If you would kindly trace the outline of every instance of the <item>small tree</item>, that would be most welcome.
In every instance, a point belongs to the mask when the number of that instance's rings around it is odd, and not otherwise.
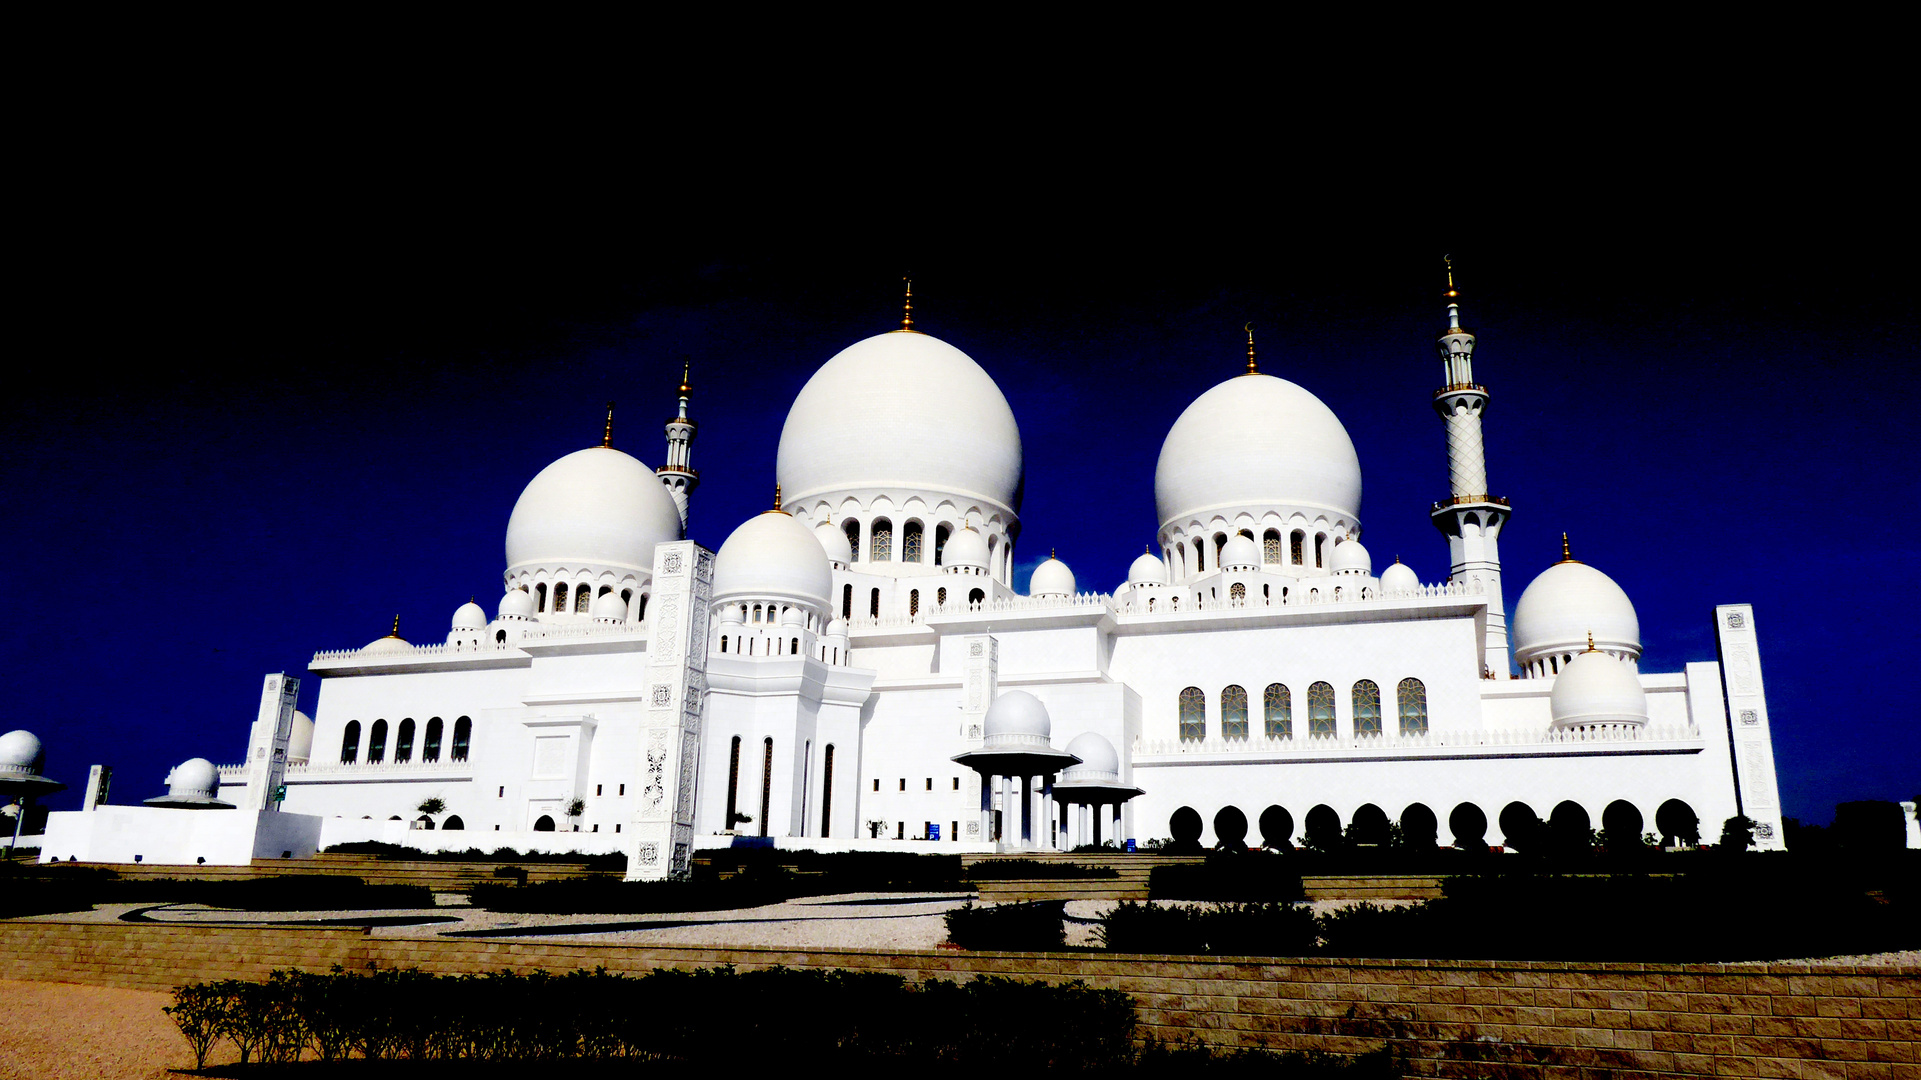
[[[574,798],[565,809],[565,814],[571,821],[571,831],[579,831],[579,819],[584,814],[585,802],[583,798]]]
[[[447,806],[440,797],[429,797],[421,802],[417,808],[419,812],[432,816],[437,816],[445,812]]]
[[[1724,822],[1718,846],[1721,851],[1729,853],[1743,852],[1753,846],[1754,821],[1743,815],[1735,815]]]
[[[161,1009],[177,1026],[196,1057],[196,1070],[203,1070],[212,1042],[221,1037],[226,1016],[226,995],[215,986],[203,982],[177,987],[174,992],[174,1004]]]

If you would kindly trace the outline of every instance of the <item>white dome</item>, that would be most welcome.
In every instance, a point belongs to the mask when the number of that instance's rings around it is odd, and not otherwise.
[[[590,608],[590,618],[597,621],[604,620],[618,623],[627,620],[628,606],[619,593],[610,590],[597,596],[593,601]]]
[[[384,656],[404,654],[415,651],[415,646],[401,638],[395,633],[375,640],[359,650],[357,656]]]
[[[942,550],[943,567],[987,568],[988,552],[985,538],[977,531],[970,527],[953,534]]]
[[[506,537],[506,555],[509,569],[532,565],[613,565],[651,574],[656,544],[680,539],[681,521],[676,504],[651,469],[626,453],[606,447],[595,447],[571,453],[546,467],[526,486],[511,514]]]
[[[1344,540],[1336,544],[1330,559],[1330,567],[1333,573],[1356,573],[1364,575],[1371,574],[1371,556],[1364,546],[1357,540]]]
[[[471,600],[458,608],[453,617],[450,628],[454,631],[484,629],[489,621],[484,610],[476,603]]]
[[[1259,566],[1261,559],[1259,547],[1252,539],[1238,533],[1228,539],[1222,548],[1219,557],[1219,565],[1224,568]]]
[[[827,361],[803,387],[788,414],[779,443],[776,472],[791,505],[828,492],[875,488],[949,494],[1018,510],[1023,472],[1020,434],[1009,405],[992,378],[965,353],[933,337],[913,331],[895,331],[856,342]]]
[[[838,532],[830,527],[813,529],[815,536],[830,562],[847,563],[851,561],[851,547],[844,533]]]
[[[984,746],[991,749],[1001,742],[1037,743],[1044,745],[1051,736],[1051,720],[1043,703],[1032,694],[1017,690],[1007,692],[996,699],[987,711],[983,723]]]
[[[1066,745],[1066,752],[1081,758],[1081,763],[1067,767],[1062,778],[1070,782],[1077,779],[1092,780],[1096,779],[1119,781],[1120,758],[1111,743],[1103,736],[1095,732],[1086,732],[1077,736]]]
[[[838,617],[834,617],[827,623],[824,633],[831,638],[845,638],[847,634],[847,624]]]
[[[1128,570],[1127,584],[1165,584],[1168,579],[1166,564],[1158,557],[1150,553],[1146,553],[1135,559]]]
[[[1615,724],[1647,724],[1648,712],[1645,690],[1627,663],[1599,651],[1584,651],[1563,667],[1555,679],[1550,695],[1550,706],[1554,728],[1563,728]]]
[[[28,731],[22,729],[9,732],[0,737],[0,771],[27,773],[34,772],[43,750],[41,740]]]
[[[302,762],[310,760],[314,731],[314,720],[303,712],[296,710],[293,716],[288,748],[288,758],[290,762]]]
[[[499,603],[498,611],[500,618],[532,618],[535,613],[535,604],[532,597],[527,591],[516,588],[508,591]]]
[[[1411,569],[1397,559],[1395,563],[1385,570],[1380,577],[1382,593],[1390,594],[1411,592],[1419,590],[1420,584],[1417,576]]]
[[[717,602],[732,598],[769,596],[796,599],[820,608],[829,607],[833,576],[825,551],[809,529],[787,513],[769,510],[741,524],[719,549],[714,561],[712,598]]]
[[[1073,595],[1076,591],[1076,580],[1070,569],[1056,558],[1052,557],[1035,567],[1030,579],[1029,596],[1053,595]]]
[[[1516,605],[1510,623],[1517,661],[1523,664],[1540,654],[1577,652],[1585,648],[1590,634],[1599,649],[1626,652],[1638,658],[1641,650],[1638,621],[1633,605],[1623,590],[1605,574],[1585,564],[1568,559],[1548,567],[1527,586]]]
[[[1156,505],[1163,527],[1180,519],[1239,508],[1254,510],[1284,506],[1328,510],[1351,519],[1357,516],[1362,489],[1359,462],[1352,443],[1340,420],[1317,397],[1292,382],[1266,375],[1238,375],[1206,391],[1187,408],[1172,427],[1161,450],[1155,478]]]
[[[204,758],[195,757],[183,762],[174,769],[167,778],[169,798],[212,799],[218,786],[217,773],[212,763]]]

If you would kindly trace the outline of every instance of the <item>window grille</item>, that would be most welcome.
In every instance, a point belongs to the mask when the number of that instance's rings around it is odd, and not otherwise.
[[[1405,678],[1398,684],[1397,693],[1400,733],[1404,735],[1426,734],[1428,730],[1428,711],[1424,684],[1416,678]]]
[[[1321,681],[1311,684],[1308,693],[1308,701],[1310,728],[1310,734],[1331,736],[1337,734],[1334,692],[1331,684]]]
[[[1248,736],[1248,698],[1245,689],[1237,685],[1231,685],[1223,690],[1221,700],[1221,724],[1222,738],[1230,740],[1245,740]]]
[[[1288,687],[1277,682],[1267,687],[1264,696],[1265,735],[1272,739],[1288,739],[1292,738],[1291,697]]]
[[[1182,691],[1179,698],[1179,733],[1182,741],[1200,741],[1206,738],[1205,711],[1205,696],[1198,687],[1189,687]]]
[[[1354,728],[1356,736],[1379,736],[1382,732],[1382,721],[1379,685],[1369,680],[1361,680],[1354,685],[1352,692],[1354,715]]]

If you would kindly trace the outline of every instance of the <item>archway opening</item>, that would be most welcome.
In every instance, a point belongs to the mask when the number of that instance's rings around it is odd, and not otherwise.
[[[1553,809],[1548,820],[1550,846],[1557,854],[1568,855],[1586,854],[1592,850],[1593,842],[1591,819],[1587,811],[1577,803],[1570,800],[1561,802]]]
[[[1609,851],[1615,853],[1639,850],[1643,845],[1644,818],[1638,808],[1626,800],[1615,800],[1604,809],[1602,820],[1602,841]]]
[[[1338,813],[1327,805],[1317,805],[1308,812],[1305,821],[1304,846],[1316,851],[1329,852],[1339,849],[1342,841],[1342,826]]]
[[[1461,850],[1482,853],[1487,851],[1486,834],[1488,823],[1487,815],[1476,804],[1463,803],[1452,809],[1448,822],[1454,847]]]
[[[548,815],[543,815],[534,822],[533,830],[537,832],[552,832],[556,831],[554,819]]]
[[[1258,822],[1263,847],[1285,852],[1292,850],[1292,838],[1294,830],[1294,822],[1290,813],[1284,808],[1278,805],[1271,805],[1261,813]]]
[[[1404,809],[1399,821],[1401,845],[1412,850],[1426,851],[1438,846],[1438,820],[1433,810],[1418,802]]]
[[[1544,827],[1537,814],[1525,803],[1517,801],[1508,804],[1501,812],[1498,823],[1503,835],[1503,846],[1532,853],[1538,850],[1540,837]]]
[[[1247,816],[1237,807],[1227,806],[1218,811],[1213,821],[1217,849],[1228,852],[1245,852],[1248,827]]]
[[[1353,846],[1370,847],[1386,847],[1391,838],[1391,827],[1385,812],[1377,805],[1370,803],[1357,808],[1348,832],[1348,838]]]
[[[1663,847],[1671,847],[1681,843],[1699,845],[1699,824],[1698,817],[1689,804],[1677,799],[1671,799],[1662,803],[1656,814],[1656,826],[1661,836]]]
[[[1170,816],[1169,828],[1172,839],[1166,850],[1171,853],[1195,853],[1201,850],[1199,839],[1203,829],[1203,822],[1199,813],[1191,807],[1181,806]]]

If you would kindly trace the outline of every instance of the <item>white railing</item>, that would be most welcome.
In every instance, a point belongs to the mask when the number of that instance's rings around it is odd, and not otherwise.
[[[1700,729],[1692,725],[1653,725],[1645,727],[1623,727],[1595,730],[1548,731],[1539,729],[1506,729],[1442,732],[1413,735],[1386,733],[1376,736],[1302,735],[1286,739],[1271,739],[1264,736],[1232,740],[1213,738],[1202,740],[1135,740],[1135,755],[1245,755],[1316,754],[1342,750],[1371,750],[1383,752],[1428,749],[1679,741],[1700,740]]]
[[[1153,597],[1154,609],[1149,611],[1146,600],[1129,599],[1114,602],[1115,612],[1127,615],[1259,610],[1281,608],[1297,610],[1302,608],[1402,600],[1450,598],[1484,595],[1485,589],[1478,579],[1463,582],[1425,585],[1416,589],[1382,592],[1370,586],[1363,595],[1362,587],[1347,584],[1310,586],[1307,595],[1302,595],[1297,587],[1287,596],[1250,597],[1243,599],[1161,595]],[[1172,606],[1174,599],[1179,601],[1179,607]]]

